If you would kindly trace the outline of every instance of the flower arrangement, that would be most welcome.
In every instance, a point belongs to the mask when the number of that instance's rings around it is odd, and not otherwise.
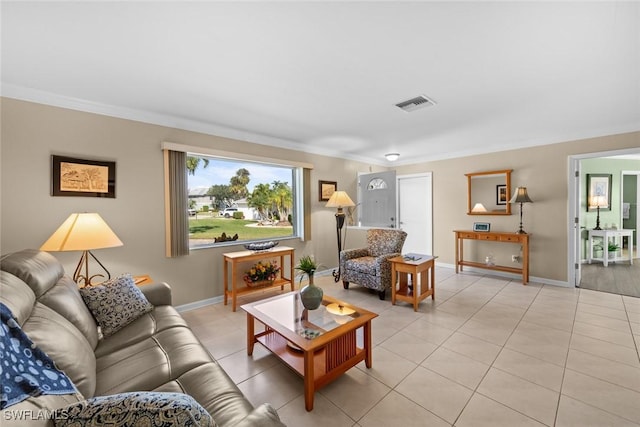
[[[248,284],[264,281],[271,281],[275,280],[280,269],[276,262],[270,262],[270,261],[263,263],[260,261],[245,273],[244,277],[244,281]]]

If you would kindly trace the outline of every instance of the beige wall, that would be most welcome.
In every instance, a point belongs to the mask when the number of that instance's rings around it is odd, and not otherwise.
[[[312,241],[288,240],[282,243],[295,247],[297,255],[312,254],[327,268],[333,268],[337,262],[333,210],[324,208],[324,203],[318,201],[317,180],[338,181],[338,187],[355,197],[357,173],[382,170],[379,166],[238,141],[165,127],[3,98],[2,102],[1,189],[1,222],[0,251],[5,253],[26,248],[38,248],[70,213],[95,211],[100,213],[124,242],[124,247],[96,251],[96,255],[115,273],[151,274],[156,280],[169,282],[174,288],[174,304],[184,304],[222,295],[222,253],[239,249],[239,245],[194,251],[190,256],[173,259],[164,257],[164,234],[163,165],[160,144],[165,141],[312,163],[314,167],[311,177]],[[443,263],[453,264],[453,228],[470,228],[475,219],[466,215],[466,172],[513,168],[512,186],[526,185],[535,203],[525,207],[525,229],[534,234],[532,241],[532,275],[558,281],[566,280],[567,155],[640,146],[640,133],[635,133],[459,159],[425,163],[397,168],[399,174],[433,171],[434,196],[434,251]],[[117,161],[116,199],[50,197],[50,154]],[[492,223],[492,229],[515,230],[519,221],[517,215],[506,217],[477,217]],[[363,230],[348,229],[348,247],[358,246],[363,240]],[[56,253],[67,269],[72,271],[79,253]]]
[[[574,155],[622,149],[640,149],[640,132],[595,138],[550,145],[412,165],[398,168],[398,175],[428,171],[433,171],[434,217],[434,253],[439,256],[439,262],[453,265],[455,255],[453,229],[471,229],[473,222],[490,222],[492,231],[517,231],[519,223],[519,206],[512,206],[512,216],[466,216],[467,206],[465,173],[507,169],[513,169],[511,179],[512,189],[525,185],[534,203],[523,206],[524,229],[532,235],[530,245],[531,275],[551,281],[567,282],[568,242],[568,157]],[[494,254],[497,263],[510,265],[514,245],[499,245],[486,243],[485,246],[473,245],[466,249],[465,258],[467,254],[482,262],[489,253]]]
[[[171,259],[165,257],[163,165],[161,142],[165,141],[288,160],[304,161],[316,165],[311,175],[312,241],[303,243],[298,239],[286,240],[280,244],[295,247],[297,256],[313,253],[322,265],[332,269],[337,263],[334,210],[325,208],[326,202],[318,202],[318,180],[337,181],[340,188],[355,196],[357,172],[369,170],[369,166],[362,163],[270,147],[148,124],[3,98],[2,102],[1,189],[1,252],[6,253],[26,248],[38,248],[72,212],[99,212],[124,243],[123,247],[95,251],[96,255],[112,273],[151,274],[155,280],[169,282],[174,290],[174,303],[179,305],[222,295],[222,253],[244,249],[239,245],[193,251],[190,256]],[[50,196],[50,154],[84,158],[116,161],[116,199]],[[55,253],[72,273],[80,253]],[[350,241],[354,241],[357,232],[350,232]]]

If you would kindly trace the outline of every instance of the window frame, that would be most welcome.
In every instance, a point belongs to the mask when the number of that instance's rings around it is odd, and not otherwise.
[[[241,153],[236,153],[196,146],[192,146],[163,141],[161,145],[162,150],[181,151],[188,156],[193,155],[232,161],[283,167],[292,169],[292,181],[291,186],[294,200],[292,209],[293,227],[293,235],[271,238],[275,241],[297,239],[304,241],[311,240],[310,207],[307,202],[310,189],[309,176],[313,165],[305,162],[301,162],[270,158]],[[263,241],[264,239],[257,240],[246,240],[215,243],[194,247],[190,247],[188,251],[223,247],[249,243],[257,241]],[[165,184],[165,211],[169,213],[172,202],[172,195],[170,189]],[[168,213],[166,217],[167,241],[167,248],[171,247],[171,242],[175,235],[170,229],[170,219]],[[188,219],[187,208],[178,211]],[[168,171],[165,163],[165,182],[167,181]],[[168,250],[166,256],[172,256]],[[185,164],[185,174],[187,173]]]

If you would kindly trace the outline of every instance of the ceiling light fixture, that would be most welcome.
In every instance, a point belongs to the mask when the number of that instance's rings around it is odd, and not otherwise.
[[[400,156],[400,154],[398,153],[388,153],[384,155],[387,160],[392,162],[397,160]]]

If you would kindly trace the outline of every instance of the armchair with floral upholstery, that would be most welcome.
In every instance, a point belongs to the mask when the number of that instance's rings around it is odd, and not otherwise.
[[[340,268],[344,289],[348,289],[351,282],[377,291],[380,299],[384,301],[387,288],[391,288],[391,266],[388,259],[400,255],[407,235],[404,231],[396,229],[369,229],[367,233],[367,247],[340,251]]]

